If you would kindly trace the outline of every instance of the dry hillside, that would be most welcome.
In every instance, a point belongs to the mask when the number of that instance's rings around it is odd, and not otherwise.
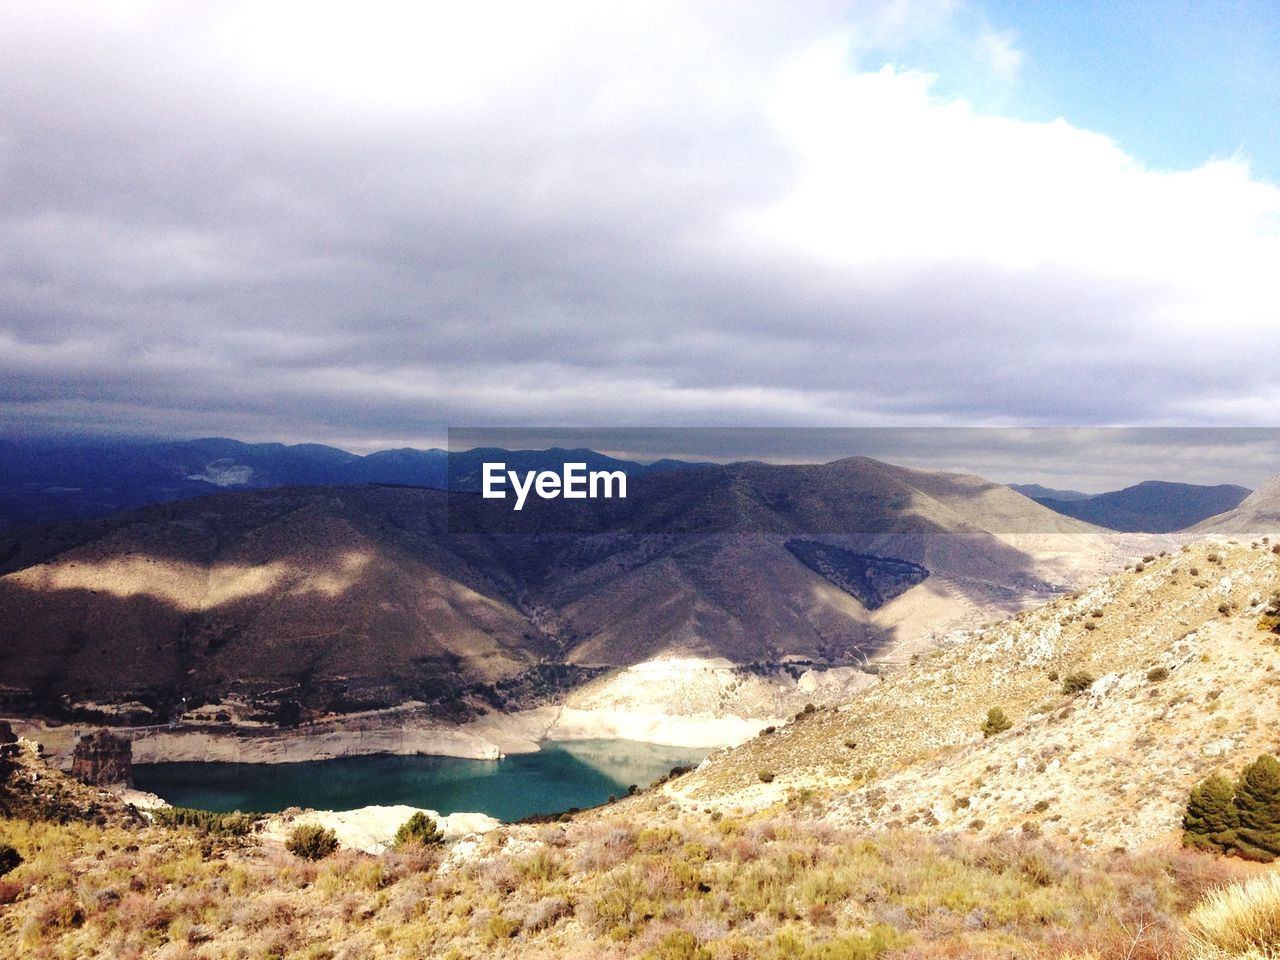
[[[1089,588],[965,637],[889,677],[840,708],[814,711],[735,750],[715,754],[703,768],[667,787],[672,797],[689,806],[762,808],[777,802],[803,803],[825,818],[865,827],[907,826],[988,835],[1017,831],[1067,837],[1086,844],[1133,846],[1175,837],[1188,788],[1215,769],[1235,773],[1247,760],[1280,747],[1280,649],[1272,600],[1280,589],[1280,557],[1266,540],[1205,542],[1144,561]],[[990,707],[1002,708],[1013,727],[987,738],[980,728]]]

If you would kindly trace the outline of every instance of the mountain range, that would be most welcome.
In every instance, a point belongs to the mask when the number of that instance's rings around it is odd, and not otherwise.
[[[397,448],[361,455],[319,444],[246,443],[224,438],[154,441],[128,439],[0,438],[0,530],[68,520],[102,517],[118,511],[226,490],[252,490],[293,485],[317,486],[374,483],[473,491],[479,489],[481,463],[500,459],[517,471],[555,469],[568,460],[586,463],[590,470],[620,470],[632,477],[682,470],[711,468],[714,464],[668,459],[645,463],[611,457],[589,449],[511,450],[484,448],[455,452],[438,449]],[[1149,481],[1121,490],[1095,495],[1032,484],[1012,484],[1011,488],[1056,512],[1116,531],[1162,533],[1183,529],[1236,506],[1249,492],[1247,488],[1228,485],[1214,487]]]
[[[453,453],[440,449],[398,448],[361,455],[319,444],[248,443],[222,438],[152,442],[127,439],[0,439],[0,530],[39,524],[105,516],[124,509],[174,501],[222,490],[251,490],[293,485],[313,486],[374,483],[469,490],[479,489],[480,464],[498,458],[521,470],[557,468],[566,460],[583,461],[593,470],[623,470],[629,477],[706,465],[666,459],[646,464],[622,460],[584,449],[518,451],[479,449]]]
[[[91,519],[17,530],[0,542],[0,618],[6,640],[0,659],[0,689],[11,704],[51,711],[135,702],[160,717],[191,703],[247,698],[268,718],[385,707],[413,699],[443,716],[464,717],[496,702],[537,696],[611,668],[675,654],[724,659],[736,664],[806,661],[846,665],[927,639],[957,624],[988,618],[1107,569],[1130,551],[1113,535],[1048,510],[999,484],[968,476],[923,472],[854,457],[821,466],[734,465],[646,471],[634,478],[626,501],[545,502],[518,527],[475,494],[388,485],[278,487],[197,497]]]

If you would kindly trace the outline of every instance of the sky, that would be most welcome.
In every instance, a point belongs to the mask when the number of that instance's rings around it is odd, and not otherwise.
[[[1280,458],[1280,429],[1225,427],[918,427],[826,428],[804,427],[552,427],[455,428],[448,431],[448,451],[499,448],[511,450],[590,449],[623,459],[646,463],[669,457],[696,462],[762,461],[775,464],[824,463],[858,455],[917,469],[976,475],[1001,483],[1036,483],[1060,490],[1097,494],[1152,480],[1209,485],[1234,484],[1256,490],[1277,475]]]
[[[354,450],[442,444],[449,426],[1276,426],[1280,379],[1273,348],[1280,310],[1280,28],[1264,3],[1032,3],[925,0],[699,3],[96,3],[8,0],[0,15],[0,433],[74,432],[326,442]]]

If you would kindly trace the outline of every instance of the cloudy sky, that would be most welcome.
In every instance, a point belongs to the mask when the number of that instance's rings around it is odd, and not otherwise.
[[[720,3],[82,3],[6,0],[0,21],[0,432],[73,431],[323,441],[354,449],[441,443],[448,425],[1085,425],[1276,426],[1280,395],[1275,343],[1280,317],[1280,27],[1268,4],[1061,4],[919,0]]]

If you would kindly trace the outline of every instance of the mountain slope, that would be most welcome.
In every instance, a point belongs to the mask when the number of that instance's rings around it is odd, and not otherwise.
[[[567,665],[568,679],[669,654],[729,659],[732,663],[776,662],[788,657],[850,664],[883,650],[926,643],[961,623],[988,618],[1113,563],[1125,545],[981,479],[922,473],[862,459],[815,467],[737,466],[653,473],[636,479],[627,501],[551,502],[547,514],[513,514],[475,496],[399,487],[284,488],[204,497],[100,519],[31,530],[0,543],[0,610],[8,641],[0,658],[0,683],[12,703],[141,702],[162,716],[190,702],[246,697],[265,710],[341,711],[419,699],[447,716],[498,699],[494,685],[533,675],[532,697],[549,682],[546,665]],[[872,559],[879,569],[911,569],[913,576],[876,602],[795,552],[797,540]]]
[[[1280,532],[1280,475],[1270,479],[1235,508],[1205,520],[1193,528],[1194,532],[1248,535]]]
[[[1232,485],[1207,486],[1157,481],[1145,481],[1131,487],[1082,499],[1065,500],[1046,497],[1032,497],[1039,503],[1061,514],[1114,530],[1132,532],[1166,533],[1185,529],[1207,518],[1234,508],[1251,493],[1248,488]]]
[[[807,790],[828,818],[870,827],[908,825],[985,835],[1023,830],[1128,846],[1176,836],[1188,788],[1215,769],[1234,771],[1261,752],[1275,750],[1274,724],[1280,717],[1280,653],[1274,615],[1280,594],[1280,556],[1262,542],[1249,544],[1202,544],[1148,562],[994,627],[978,632],[899,671],[837,710],[820,710],[735,750],[723,752],[671,790],[672,797],[685,804],[760,807],[785,799],[792,791]],[[979,728],[990,707],[1001,707],[1012,721],[1012,729],[986,739]],[[1085,691],[1066,694],[1063,682],[1078,673]]]

